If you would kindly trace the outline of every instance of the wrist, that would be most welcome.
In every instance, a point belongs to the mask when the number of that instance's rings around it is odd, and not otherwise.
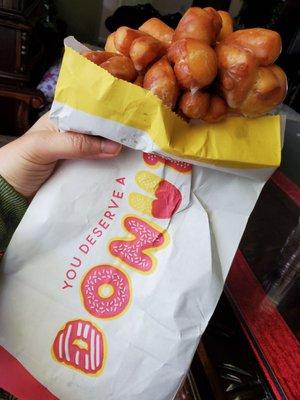
[[[28,206],[28,203],[25,198],[15,191],[15,189],[0,175],[0,246],[0,251],[4,251],[9,242],[12,235],[22,218]]]

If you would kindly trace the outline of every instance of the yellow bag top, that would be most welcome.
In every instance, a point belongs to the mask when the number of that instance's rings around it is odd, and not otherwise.
[[[162,104],[161,100],[150,92],[140,87],[118,79],[114,77],[105,70],[88,60],[70,47],[66,47],[65,53],[55,95],[55,101],[96,117],[100,117],[122,125],[138,129],[154,143],[158,153],[173,156],[192,163],[203,162],[217,165],[242,168],[273,167],[280,165],[281,153],[281,123],[280,116],[265,116],[253,119],[242,117],[229,117],[222,122],[211,124],[188,124]]]

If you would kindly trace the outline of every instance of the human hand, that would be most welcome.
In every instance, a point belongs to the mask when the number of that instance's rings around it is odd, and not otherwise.
[[[102,159],[111,158],[119,154],[121,150],[121,145],[106,139],[72,132],[64,133],[60,133],[57,128],[49,119],[48,113],[39,119],[35,125],[27,132],[24,135],[0,149],[0,174],[15,190],[28,199],[31,199],[41,186],[49,177],[52,173],[58,160],[63,159]]]

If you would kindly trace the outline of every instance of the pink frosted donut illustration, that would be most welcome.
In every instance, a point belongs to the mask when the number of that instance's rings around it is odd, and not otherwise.
[[[124,272],[117,268],[110,265],[100,265],[91,269],[85,276],[81,285],[81,290],[84,306],[89,313],[96,317],[105,319],[114,317],[122,313],[128,305],[130,298],[130,287],[128,279]]]
[[[118,258],[128,265],[142,272],[149,272],[154,266],[154,257],[148,255],[150,250],[158,249],[159,248],[166,244],[166,236],[161,232],[145,221],[135,216],[127,216],[124,221],[124,226],[127,231],[134,236],[134,239],[123,239],[113,240],[110,244],[109,248],[112,255]]]
[[[143,158],[145,163],[149,165],[149,166],[156,167],[161,163],[166,165],[180,172],[184,173],[192,171],[192,165],[185,162],[165,158],[159,155],[148,153],[143,153]]]
[[[93,375],[98,374],[104,365],[105,353],[105,348],[104,344],[103,333],[89,321],[81,320],[68,321],[63,328],[57,334],[52,347],[53,353],[57,361],[84,373]]]

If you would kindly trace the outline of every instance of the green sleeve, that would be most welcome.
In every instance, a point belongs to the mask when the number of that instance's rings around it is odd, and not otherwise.
[[[27,200],[18,193],[0,176],[0,253],[3,253],[8,245],[11,238],[14,232],[21,220],[28,206]]]

